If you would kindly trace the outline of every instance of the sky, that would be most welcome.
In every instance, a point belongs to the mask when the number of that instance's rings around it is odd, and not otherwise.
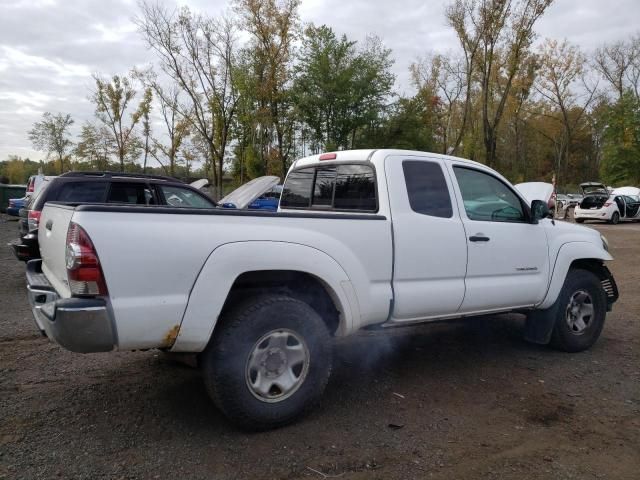
[[[93,86],[92,73],[108,76],[127,73],[134,66],[143,67],[154,61],[154,55],[146,47],[133,22],[138,10],[136,0],[0,0],[0,161],[12,154],[39,160],[45,155],[32,149],[27,132],[45,111],[69,113],[75,120],[73,133],[77,134],[82,124],[93,119],[93,107],[87,98]],[[459,46],[452,30],[445,25],[444,8],[452,0],[302,0],[300,11],[301,20],[306,23],[326,24],[354,40],[364,40],[368,34],[376,34],[393,52],[397,91],[410,92],[409,66],[420,57],[435,53],[455,52]],[[556,0],[535,27],[540,40],[546,37],[568,40],[579,45],[588,54],[603,43],[625,39],[639,32],[640,0]],[[228,2],[219,0],[191,0],[176,2],[195,10],[217,16],[228,8]],[[166,0],[168,7],[177,4]]]

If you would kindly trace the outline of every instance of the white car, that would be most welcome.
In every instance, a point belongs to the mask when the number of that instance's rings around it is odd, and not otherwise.
[[[605,221],[615,225],[621,221],[636,221],[640,220],[640,189],[633,187],[623,187],[610,191],[605,185],[595,182],[588,182],[580,185],[584,194],[584,198],[574,210],[574,218],[577,223],[582,223],[586,220]]]
[[[601,334],[607,312],[618,297],[616,283],[604,263],[612,260],[606,240],[596,230],[549,219],[548,205],[537,198],[530,202],[500,174],[482,164],[449,156],[404,150],[356,150],[316,155],[294,161],[285,181],[277,213],[243,209],[242,205],[272,186],[272,182],[253,182],[233,203],[237,208],[200,209],[102,204],[69,205],[46,203],[38,230],[42,259],[27,263],[29,298],[38,328],[51,339],[69,350],[83,353],[156,348],[197,354],[206,388],[219,409],[243,428],[257,430],[285,425],[309,410],[318,400],[329,379],[332,366],[332,339],[352,335],[365,328],[383,331],[413,324],[513,311],[527,314],[524,334],[528,340],[574,353],[589,348]]]

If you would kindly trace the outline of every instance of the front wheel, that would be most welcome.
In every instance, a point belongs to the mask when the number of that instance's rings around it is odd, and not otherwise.
[[[569,352],[578,352],[589,348],[596,342],[600,335],[604,325],[607,305],[605,293],[598,277],[590,271],[578,269],[569,270],[563,287],[557,300],[558,304],[557,313],[551,339],[552,345],[561,350]]]
[[[614,212],[609,222],[610,223],[615,225],[619,223],[620,217],[619,213],[618,212]]]
[[[583,223],[584,221],[584,219],[580,218],[575,218],[575,222],[578,223]]]
[[[275,295],[265,295],[251,298],[230,309],[223,317],[212,340],[202,356],[204,382],[211,397],[222,412],[236,424],[245,430],[264,430],[281,426],[291,422],[310,410],[321,396],[328,381],[332,366],[332,349],[330,336],[327,327],[317,312],[304,302],[287,296]]]

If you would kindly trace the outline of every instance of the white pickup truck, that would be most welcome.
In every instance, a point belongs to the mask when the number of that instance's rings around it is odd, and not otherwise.
[[[612,260],[605,238],[592,229],[549,219],[546,203],[535,199],[531,205],[498,173],[476,162],[436,154],[396,150],[361,150],[322,154],[300,159],[293,164],[285,182],[278,212],[113,205],[79,205],[47,204],[42,213],[39,235],[42,259],[28,263],[27,276],[30,303],[39,329],[66,349],[82,353],[159,348],[171,352],[197,352],[206,387],[219,408],[241,427],[257,430],[275,427],[290,422],[308,410],[323,392],[332,368],[332,337],[348,336],[364,328],[384,329],[418,323],[512,311],[526,314],[525,338],[538,343],[549,343],[568,352],[589,348],[601,334],[606,314],[618,295],[614,280],[603,262]]]

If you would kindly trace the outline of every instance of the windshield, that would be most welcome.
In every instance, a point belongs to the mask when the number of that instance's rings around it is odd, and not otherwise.
[[[603,194],[609,194],[606,190],[603,185],[584,185],[583,187],[582,185],[583,192],[586,194],[596,194],[594,193]]]

